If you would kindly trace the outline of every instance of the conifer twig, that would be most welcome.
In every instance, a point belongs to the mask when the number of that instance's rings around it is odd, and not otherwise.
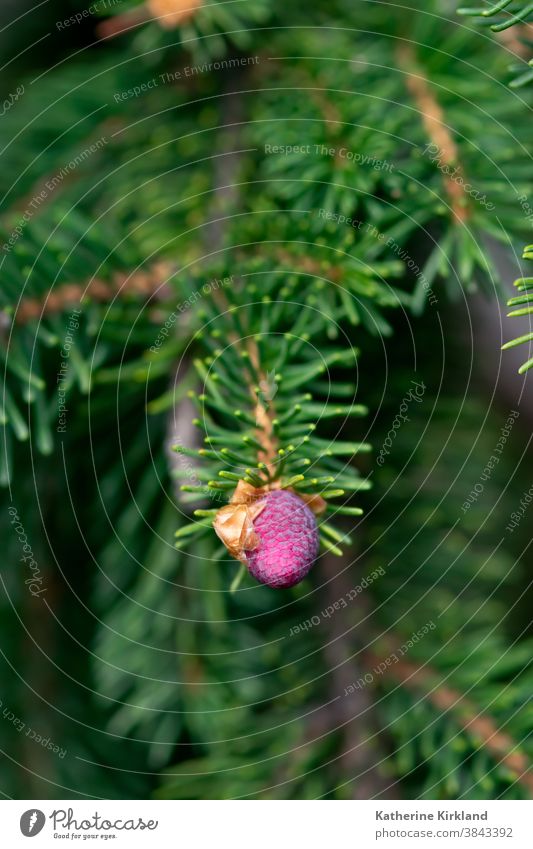
[[[421,667],[412,662],[401,659],[387,668],[401,685],[413,690],[422,690],[429,701],[440,711],[453,711],[462,728],[481,740],[486,751],[500,764],[505,766],[516,775],[516,779],[533,795],[533,772],[527,756],[517,751],[519,744],[507,733],[499,729],[494,719],[482,713],[473,703],[454,688],[440,685],[438,673],[426,667]],[[370,667],[375,667],[383,661],[383,657],[373,651],[367,651],[363,654]],[[394,652],[393,641],[387,641],[387,656]]]
[[[450,130],[446,123],[444,113],[431,87],[429,80],[417,63],[413,47],[405,41],[397,49],[399,64],[406,74],[406,82],[408,90],[414,99],[421,114],[424,126],[432,143],[438,148],[442,164],[449,167],[460,166],[457,147]],[[459,222],[464,222],[468,216],[464,203],[464,193],[459,182],[448,176],[445,180],[445,184],[450,200],[452,211]]]
[[[23,298],[16,311],[15,322],[21,325],[48,315],[58,314],[78,305],[85,299],[101,302],[109,302],[118,296],[152,296],[163,286],[173,271],[173,264],[159,260],[146,270],[137,270],[129,274],[122,272],[116,272],[110,281],[105,281],[100,278],[92,278],[86,282],[78,284],[73,283],[63,284],[50,291],[41,298]]]

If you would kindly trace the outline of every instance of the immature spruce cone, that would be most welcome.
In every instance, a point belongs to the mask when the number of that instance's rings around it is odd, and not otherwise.
[[[263,508],[252,524],[260,543],[253,550],[245,551],[246,564],[250,572],[259,582],[275,588],[287,588],[299,583],[309,572],[318,553],[319,538],[315,515],[299,496],[289,491],[280,489],[268,492],[262,500]]]

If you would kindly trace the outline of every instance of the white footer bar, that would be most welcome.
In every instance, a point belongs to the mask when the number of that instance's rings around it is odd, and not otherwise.
[[[454,849],[485,847],[516,849],[533,849],[533,802],[494,801],[472,802],[276,801],[76,801],[6,801],[0,802],[1,842],[4,847],[80,845],[128,847],[170,847],[189,849],[325,849],[365,849],[369,847],[403,847],[428,849],[453,845]]]

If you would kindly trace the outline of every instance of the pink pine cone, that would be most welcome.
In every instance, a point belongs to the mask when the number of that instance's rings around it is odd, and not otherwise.
[[[261,543],[255,550],[245,552],[248,568],[253,577],[260,582],[274,588],[288,588],[300,582],[309,572],[318,553],[319,537],[315,516],[303,500],[293,493],[286,490],[274,490],[265,496],[266,505],[254,522],[254,529]]]

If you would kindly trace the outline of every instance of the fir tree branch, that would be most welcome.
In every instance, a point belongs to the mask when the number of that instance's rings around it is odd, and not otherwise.
[[[458,150],[450,129],[446,122],[444,113],[432,88],[429,80],[418,64],[413,47],[407,42],[403,42],[397,49],[397,54],[399,65],[406,75],[406,84],[409,91],[415,101],[422,118],[424,126],[432,143],[438,148],[442,164],[449,167],[458,167]],[[462,224],[468,217],[468,212],[464,203],[464,193],[458,182],[448,177],[445,182],[451,205],[452,210],[458,222]]]
[[[502,350],[506,350],[521,345],[528,345],[528,358],[518,370],[521,375],[533,367],[533,358],[531,355],[531,343],[533,339],[533,333],[531,330],[531,317],[533,314],[533,276],[517,278],[514,284],[520,294],[508,300],[507,305],[514,308],[508,313],[508,317],[528,317],[529,321],[529,331],[526,333],[506,343],[502,346]],[[533,260],[533,245],[528,245],[523,252],[523,259],[529,260]]]
[[[73,283],[65,284],[49,292],[41,298],[23,298],[16,311],[15,320],[17,324],[22,325],[49,315],[60,314],[79,304],[85,299],[103,303],[112,301],[118,297],[128,297],[132,295],[147,297],[159,292],[173,272],[172,264],[162,261],[154,263],[148,270],[138,270],[129,274],[125,272],[115,273],[109,282],[99,278],[91,278],[88,282],[77,284]]]
[[[452,711],[462,728],[481,740],[486,751],[500,764],[508,768],[533,797],[533,772],[528,758],[518,750],[520,746],[510,735],[499,728],[493,719],[485,714],[458,691],[443,684],[437,672],[426,665],[422,667],[412,662],[401,659],[388,667],[388,671],[403,686],[411,690],[422,691],[425,697],[441,712]],[[386,640],[384,653],[378,653],[371,651],[364,651],[364,657],[370,668],[374,668],[388,658],[393,655],[398,644],[393,640]]]
[[[518,88],[533,80],[533,74],[531,54],[531,38],[533,30],[530,21],[533,14],[533,4],[528,0],[515,2],[509,0],[505,2],[499,2],[485,9],[475,8],[458,8],[458,14],[473,17],[479,17],[482,22],[492,21],[490,28],[501,42],[518,58],[526,62],[526,67],[522,64],[516,64],[510,68],[519,74],[510,84],[510,88]]]

